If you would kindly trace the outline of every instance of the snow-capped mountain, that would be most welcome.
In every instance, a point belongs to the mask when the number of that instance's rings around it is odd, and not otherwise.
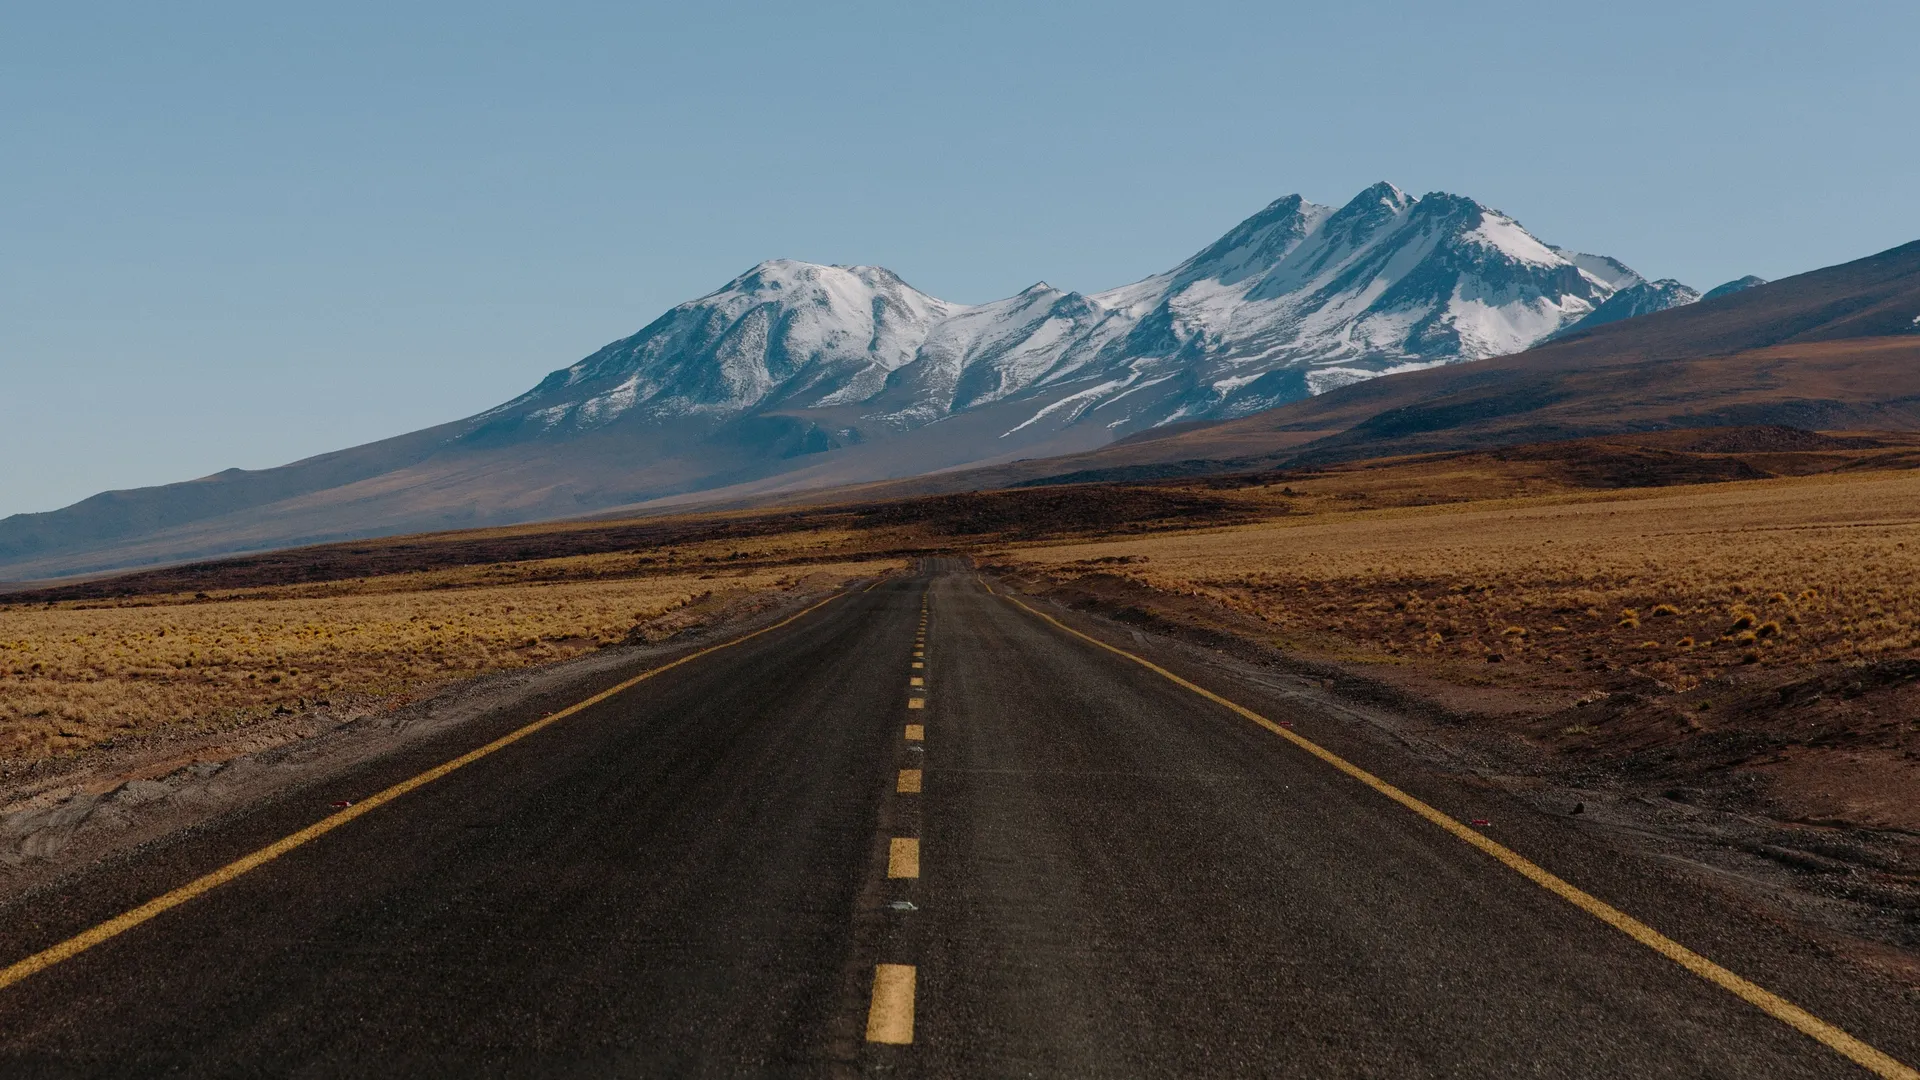
[[[1636,272],[1619,261],[1610,257],[1581,253],[1554,246],[1551,250],[1617,291],[1640,283],[1645,280]]]
[[[1178,266],[1134,284],[1088,296],[1039,283],[1008,299],[980,305],[958,305],[923,294],[883,268],[769,260],[708,295],[675,308],[636,334],[550,376],[532,391],[478,418],[483,431],[564,436],[610,425],[706,419],[716,423],[758,412],[817,417],[835,446],[920,426],[993,403],[1030,397],[1030,407],[1008,431],[1096,422],[1113,437],[1179,420],[1240,415],[1379,374],[1518,351],[1600,311],[1620,294],[1651,287],[1617,260],[1549,247],[1505,215],[1460,196],[1436,193],[1417,199],[1381,182],[1338,209],[1291,196],[1278,200]]]
[[[823,266],[788,260],[773,260],[760,264],[714,293],[674,308],[635,335],[610,345],[568,368],[555,372],[526,394],[481,416],[511,417],[540,431],[576,432],[614,422],[698,416],[733,417],[757,407],[791,404],[805,409],[867,399],[882,390],[890,373],[915,362],[932,328],[970,310],[923,294],[883,268]]]

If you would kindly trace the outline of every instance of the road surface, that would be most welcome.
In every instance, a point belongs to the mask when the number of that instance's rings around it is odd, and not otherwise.
[[[1861,1077],[1875,1073],[1597,918],[1285,738],[1129,659],[1065,632],[951,563],[851,592],[770,631],[662,672],[448,772],[0,990],[0,1075],[485,1075],[1070,1077],[1223,1076]],[[1582,888],[1892,1058],[1920,1061],[1920,1011],[1891,988],[1859,981],[1813,946],[1674,885],[1563,822],[1422,770],[1340,720],[1250,686],[1229,685],[1169,650],[1161,663],[1358,763]],[[141,857],[104,866],[0,921],[0,965],[38,954],[367,797],[571,703],[554,699],[367,766],[320,795],[285,802]],[[1055,610],[1063,621],[1134,652],[1148,643]]]

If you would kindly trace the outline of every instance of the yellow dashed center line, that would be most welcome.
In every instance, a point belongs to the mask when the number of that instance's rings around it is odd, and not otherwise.
[[[875,970],[866,1036],[868,1042],[909,1045],[913,1039],[915,1003],[916,969],[913,965],[877,964]],[[891,879],[917,879],[919,875],[919,844],[916,838],[890,838],[887,875]],[[922,769],[900,769],[897,774],[896,793],[917,795],[922,789]],[[925,669],[923,663],[928,606],[923,597],[922,613],[915,640],[913,669]],[[910,742],[924,741],[924,724],[906,724],[903,737]],[[908,709],[924,709],[924,697],[909,697]],[[926,684],[922,676],[910,676],[910,688],[922,688]]]
[[[1830,1048],[1886,1080],[1920,1080],[1920,1072],[1768,990],[1689,949],[1632,916],[1555,875],[1516,852],[1293,731],[1145,659],[1075,629],[1009,595],[1008,601],[1071,635],[1138,664],[1180,686],[1251,721],[1396,802],[1490,856],[1531,881],[1699,977],[1730,992],[1775,1019]]]
[[[919,844],[917,838],[891,838],[889,850],[888,877],[894,879],[910,879],[919,877]]]
[[[916,970],[912,965],[878,964],[875,970],[866,1036],[869,1042],[892,1044],[911,1044],[913,1037]]]

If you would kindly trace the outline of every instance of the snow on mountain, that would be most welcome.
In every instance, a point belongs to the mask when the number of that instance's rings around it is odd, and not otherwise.
[[[817,407],[868,398],[883,388],[888,374],[915,361],[932,326],[966,309],[925,295],[883,268],[823,266],[791,260],[771,260],[758,265],[714,293],[676,307],[639,332],[553,374],[528,393],[484,415],[491,418],[513,416],[547,429],[586,429],[608,424],[626,415],[656,419],[693,415],[734,416],[768,403],[802,399],[799,404]]]
[[[1747,275],[1738,279],[1730,281],[1709,290],[1702,296],[1702,300],[1710,300],[1742,291],[1767,283],[1766,279],[1761,278],[1755,275]]]
[[[932,327],[923,343],[918,362],[898,379],[911,403],[874,414],[897,427],[929,422],[947,414],[984,405],[1075,372],[1096,356],[1101,345],[1123,330],[1127,321],[1107,307],[1078,293],[1064,292],[1041,281],[1011,298],[961,310]]]
[[[1175,376],[1187,390],[1163,417],[1141,417],[1144,426],[1181,419],[1239,415],[1391,371],[1519,351],[1593,310],[1611,294],[1611,288],[1534,238],[1512,219],[1462,197],[1438,193],[1414,200],[1389,183],[1370,187],[1339,210],[1310,204],[1294,196],[1279,201],[1170,273],[1093,299],[1140,314],[1136,327],[1104,352],[1113,360]]]
[[[1553,251],[1616,291],[1639,284],[1644,280],[1640,275],[1612,257],[1576,252],[1554,246]]]
[[[1702,299],[1700,293],[1674,279],[1661,279],[1653,282],[1641,282],[1615,293],[1589,315],[1554,336],[1563,336],[1621,320],[1695,303]]]
[[[1239,415],[1384,373],[1515,352],[1603,311],[1609,302],[1648,284],[1617,260],[1550,247],[1509,217],[1464,197],[1437,192],[1418,199],[1381,182],[1336,209],[1292,196],[1279,199],[1170,271],[1116,289],[1088,296],[1039,283],[1010,298],[980,305],[952,304],[916,290],[886,269],[771,260],[542,382],[528,393],[482,416],[479,431],[565,434],[618,423],[702,419],[715,424],[754,413],[833,416],[840,430],[902,431],[996,403],[1028,401],[1013,430],[1097,421],[1116,436],[1178,420]]]

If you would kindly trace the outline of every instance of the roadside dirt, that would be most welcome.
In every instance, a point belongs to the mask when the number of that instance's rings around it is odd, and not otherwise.
[[[1338,640],[1274,642],[1272,626],[1200,598],[1162,593],[1117,576],[1083,575],[1062,585],[1009,565],[982,567],[1018,590],[1162,639],[1258,685],[1371,729],[1431,768],[1504,792],[1545,814],[1577,817],[1584,829],[1678,867],[1734,902],[1789,920],[1856,960],[1920,988],[1920,741],[1911,735],[1920,712],[1920,661],[1793,669],[1744,669],[1680,694],[1630,669],[1521,687],[1465,684],[1409,663],[1358,660]]]
[[[225,816],[318,787],[353,767],[595,676],[624,669],[642,670],[653,662],[766,625],[825,596],[821,591],[746,596],[695,621],[684,617],[658,635],[633,635],[626,642],[557,663],[496,673],[455,683],[410,698],[346,701],[220,734],[177,737],[160,736],[62,761],[42,761],[0,779],[0,904],[14,903],[99,861],[167,840]]]

